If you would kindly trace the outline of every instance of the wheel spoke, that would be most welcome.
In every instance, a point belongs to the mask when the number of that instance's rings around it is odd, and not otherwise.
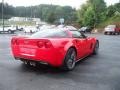
[[[75,52],[72,52],[67,63],[69,68],[73,68],[75,63]]]

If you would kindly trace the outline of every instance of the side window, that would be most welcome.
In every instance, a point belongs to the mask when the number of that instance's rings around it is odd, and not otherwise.
[[[84,38],[84,37],[80,32],[76,31],[71,31],[72,33],[73,38]]]

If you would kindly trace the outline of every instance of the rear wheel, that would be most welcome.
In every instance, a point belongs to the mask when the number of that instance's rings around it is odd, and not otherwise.
[[[99,42],[97,41],[94,47],[93,52],[94,55],[98,54],[99,46]]]
[[[109,32],[109,35],[113,35],[113,33],[111,32]]]
[[[115,32],[115,35],[119,35],[119,32]]]
[[[64,65],[63,63],[62,69],[68,71],[73,70],[75,66],[76,56],[76,52],[74,48],[70,48],[67,53],[64,60]]]

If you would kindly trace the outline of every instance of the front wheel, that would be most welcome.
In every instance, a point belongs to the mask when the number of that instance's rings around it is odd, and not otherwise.
[[[65,57],[64,62],[62,68],[64,70],[68,71],[73,70],[75,66],[76,56],[76,52],[74,48],[70,48],[67,52],[66,56]]]

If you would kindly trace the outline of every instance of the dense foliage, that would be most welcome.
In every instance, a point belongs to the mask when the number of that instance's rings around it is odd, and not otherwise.
[[[83,26],[87,26],[94,27],[94,28],[99,26],[103,26],[108,24],[119,23],[120,23],[120,15],[119,17],[120,13],[120,3],[114,4],[116,5],[112,5],[108,7],[107,7],[105,2],[103,1],[105,0],[88,0],[86,4],[83,4],[81,8],[77,11],[78,13],[78,22]],[[103,22],[105,24],[103,25]]]
[[[105,0],[88,0],[87,3],[82,6],[80,10],[78,10],[78,14],[79,22],[83,25],[88,26],[92,26],[96,27],[96,25],[97,25],[101,22],[106,18],[105,15],[106,17],[105,11],[106,13],[106,5],[104,1]]]
[[[67,24],[68,23],[73,23],[73,21],[75,21],[77,17],[76,14],[76,10],[69,6],[62,6],[64,7],[56,5],[52,5],[40,4],[42,5],[35,6],[23,7],[25,6],[17,7],[13,7],[8,5],[4,5],[4,9],[5,13],[4,11],[4,16],[9,15],[9,16],[24,17],[39,18],[44,21],[51,23],[58,23],[58,22],[60,18],[64,18]],[[0,4],[1,9],[2,8],[2,4]],[[1,14],[1,10],[0,12]]]
[[[107,7],[105,2],[103,1],[105,0],[87,0],[86,4],[84,4],[77,10],[71,7],[72,6],[67,6],[51,5],[43,4],[35,6],[24,7],[24,6],[19,7],[15,7],[11,6],[6,3],[4,5],[4,18],[7,19],[14,16],[17,17],[24,17],[39,18],[43,21],[45,21],[49,23],[53,23],[58,24],[60,18],[64,18],[66,24],[75,24],[73,23],[78,22],[80,26],[85,26],[96,27],[100,26],[103,27],[108,24],[115,23],[119,24],[120,22],[120,3],[117,3],[108,7]],[[2,3],[0,3],[0,18],[2,18],[1,13],[2,13],[1,9],[2,7]]]
[[[115,24],[119,26],[120,26],[120,3],[116,3],[115,5],[112,5],[107,8],[106,17],[105,21],[100,23],[97,27],[102,27],[100,28],[104,27],[109,24]]]
[[[6,2],[4,5],[4,18],[8,19],[9,18],[14,15],[14,7],[10,5],[9,6]],[[0,3],[0,20],[2,17],[2,3]]]

